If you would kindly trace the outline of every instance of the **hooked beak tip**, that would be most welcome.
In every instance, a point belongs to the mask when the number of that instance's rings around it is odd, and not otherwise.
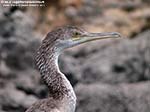
[[[114,32],[113,31],[112,36],[118,38],[122,38],[123,37],[120,33],[116,32]]]

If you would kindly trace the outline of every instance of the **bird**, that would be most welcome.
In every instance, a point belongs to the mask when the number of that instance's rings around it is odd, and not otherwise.
[[[43,38],[42,42],[35,55],[35,64],[41,75],[41,78],[46,86],[48,87],[48,97],[40,100],[31,105],[25,112],[75,112],[76,102],[76,98],[77,100],[75,93],[71,84],[64,74],[60,71],[58,64],[58,58],[59,56],[65,49],[73,47],[89,41],[99,40],[109,38],[117,38],[121,37],[120,33],[116,32],[91,33],[87,31],[80,27],[66,25],[68,26],[62,26],[55,29],[48,33],[44,39]]]

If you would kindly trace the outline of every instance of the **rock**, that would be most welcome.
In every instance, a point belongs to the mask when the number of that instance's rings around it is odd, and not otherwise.
[[[40,84],[39,77],[41,75],[37,76],[36,77],[37,72],[35,72],[35,69],[33,65],[33,56],[35,51],[39,45],[40,41],[38,38],[38,35],[33,34],[33,30],[34,24],[35,23],[33,19],[23,12],[20,8],[16,7],[4,8],[0,6],[0,37],[0,112],[22,112],[37,100],[37,93],[33,92],[38,84]]]
[[[0,91],[0,104],[2,105],[2,109],[5,111],[9,111],[13,110],[13,111],[17,110],[16,111],[20,110],[21,111],[25,110],[28,106],[32,104],[36,101],[37,101],[37,98],[33,96],[29,95],[31,96],[27,96],[24,92],[18,90],[13,87],[9,88],[11,87],[6,87],[6,88]]]
[[[19,74],[18,75],[17,82],[16,80],[15,84],[18,89],[22,90],[28,94],[33,94],[35,91],[36,86],[38,86],[38,80],[37,80],[33,77],[36,76],[36,72],[31,71],[29,72],[26,71],[26,73],[23,73],[23,72]],[[38,77],[41,75],[37,76]],[[29,75],[26,75],[27,74]]]
[[[92,84],[86,85],[80,84],[76,87],[76,91],[78,99],[78,101],[77,112],[84,112],[82,111],[91,112],[128,112],[148,112],[150,108],[150,89],[149,91],[150,82],[146,82],[148,83],[141,83],[129,84],[117,85],[100,84],[102,83]]]
[[[40,82],[42,82],[40,78],[40,73],[39,73],[35,70],[31,70],[27,71],[27,70],[24,72],[18,72],[17,75],[18,76],[15,80],[14,83],[16,87],[16,88],[24,92],[29,95],[33,95],[39,98],[45,98],[46,95],[47,97],[48,92],[47,94],[47,89],[45,85],[42,83]]]
[[[61,55],[59,61],[59,65],[60,69],[66,76],[70,81],[73,86],[75,86],[78,82],[81,75],[79,72],[81,72],[79,70],[79,66],[78,65],[80,64],[79,61],[75,60],[73,57],[66,53],[65,53]]]
[[[34,37],[33,34],[34,33],[29,32],[33,29],[34,23],[32,19],[19,10],[18,10],[14,12],[6,18],[7,17],[2,18],[0,22],[0,33],[1,37],[0,46],[0,51],[2,56],[3,60],[6,60],[6,65],[13,69],[21,69],[19,70],[25,69],[30,66],[31,67],[32,67],[33,61],[32,57],[34,52],[37,47],[39,43],[39,40],[35,38],[28,38],[30,37]]]
[[[3,61],[1,61],[0,64],[0,77],[2,78],[6,78],[7,79],[12,77],[16,77],[11,73],[11,70],[7,67],[5,62]]]
[[[28,95],[25,99],[22,100],[22,106],[26,108],[26,109],[30,107],[31,105],[37,101],[37,98],[36,97],[32,95]]]
[[[77,12],[76,8],[72,7],[68,7],[65,11],[66,16],[73,18],[72,19],[76,16],[77,16]]]

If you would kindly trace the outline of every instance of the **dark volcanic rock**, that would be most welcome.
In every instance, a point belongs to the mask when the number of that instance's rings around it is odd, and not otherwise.
[[[114,86],[106,84],[101,84],[101,83],[86,85],[79,84],[76,88],[76,92],[78,97],[78,101],[77,112],[148,112],[150,109],[150,91],[149,86],[150,88],[150,82],[146,82],[148,83],[141,83],[129,84],[125,84]]]
[[[25,69],[28,67],[32,67],[33,59],[32,61],[33,55],[33,54],[39,43],[39,40],[38,40],[34,38],[30,38],[30,37],[34,37],[36,36],[32,34],[31,30],[33,30],[33,25],[34,23],[31,18],[30,18],[19,10],[18,10],[6,16],[4,12],[3,15],[0,19],[0,57],[1,57],[0,59],[5,60],[7,66],[14,69]]]
[[[38,99],[32,94],[36,95],[35,94],[41,91],[39,89],[38,92],[34,92],[36,89],[37,91],[36,86],[40,83],[39,78],[39,74],[34,70],[33,65],[33,55],[39,44],[40,43],[38,39],[34,38],[35,36],[36,35],[31,32],[33,29],[34,23],[30,17],[28,16],[18,8],[14,9],[8,7],[8,8],[3,9],[3,7],[0,7],[0,60],[0,112],[22,112]]]
[[[25,111],[25,109],[35,102],[36,100],[37,102],[37,98],[31,95],[27,95],[23,92],[16,89],[12,87],[7,87],[1,90],[0,91],[0,104],[2,107],[2,109],[8,112],[18,112]]]

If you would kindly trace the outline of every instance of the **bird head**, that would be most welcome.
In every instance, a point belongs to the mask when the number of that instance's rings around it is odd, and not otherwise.
[[[55,46],[56,49],[60,51],[64,50],[64,49],[72,47],[86,42],[97,40],[111,38],[118,38],[122,36],[120,34],[116,32],[112,32],[98,33],[92,33],[88,32],[81,28],[74,26],[64,26],[66,27],[61,27],[51,32],[49,32],[47,36],[44,40],[45,43],[49,43],[49,45],[51,45]]]

